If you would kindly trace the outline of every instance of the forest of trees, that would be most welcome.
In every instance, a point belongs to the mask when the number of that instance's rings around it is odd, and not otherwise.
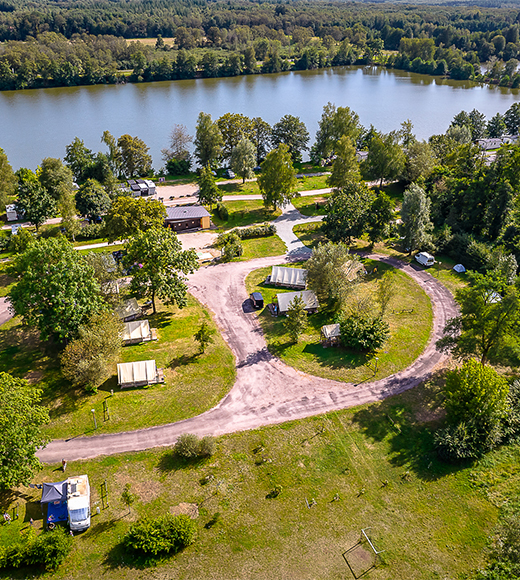
[[[412,9],[393,4],[370,5],[334,2],[321,3],[300,1],[284,4],[271,2],[207,3],[197,1],[165,3],[159,0],[116,3],[93,2],[61,3],[34,2],[29,6],[17,0],[0,0],[0,90],[72,85],[181,79],[199,76],[210,77],[309,69],[355,64],[388,66],[420,73],[489,82],[512,87],[520,86],[518,68],[520,13],[514,8],[434,7],[422,5]],[[155,38],[155,45],[126,41],[130,39]],[[175,39],[165,43],[163,37]]]

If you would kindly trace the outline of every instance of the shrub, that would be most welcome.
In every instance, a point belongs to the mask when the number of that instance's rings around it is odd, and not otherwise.
[[[22,253],[26,250],[30,243],[32,243],[35,239],[33,235],[28,229],[24,228],[20,228],[16,235],[12,235],[9,239],[7,247],[9,251],[17,254]]]
[[[79,240],[85,240],[96,239],[102,237],[102,223],[92,223],[82,227],[79,233],[76,237]]]
[[[210,436],[206,436],[199,440],[196,434],[183,434],[179,436],[174,447],[174,454],[185,459],[192,459],[204,457],[208,457],[214,454],[215,450],[215,442],[214,438]]]
[[[434,443],[439,457],[444,461],[450,463],[457,463],[474,459],[479,456],[479,450],[476,442],[478,438],[478,434],[476,428],[470,423],[459,423],[458,425],[445,428],[437,431],[434,436]]]
[[[248,239],[271,236],[276,234],[276,228],[274,224],[262,224],[257,226],[253,226],[236,230],[233,231],[242,239]]]
[[[390,333],[388,324],[380,317],[374,317],[357,314],[353,314],[340,320],[341,340],[343,345],[348,348],[358,351],[369,352],[376,350],[382,346],[388,338]]]
[[[228,237],[226,242],[222,250],[223,254],[223,260],[228,261],[236,257],[240,257],[243,253],[243,248],[238,235],[231,233]]]
[[[189,157],[185,159],[177,159],[173,158],[167,161],[166,165],[166,169],[169,175],[185,175],[189,173],[191,168],[191,160]]]
[[[227,221],[229,218],[229,213],[227,208],[223,203],[219,202],[218,201],[216,208],[216,213],[219,218],[223,221]]]
[[[191,544],[195,541],[197,531],[195,522],[191,520],[188,516],[183,514],[175,516],[167,514],[152,520],[143,519],[134,524],[123,538],[123,544],[125,548],[137,555],[151,556],[156,556],[163,553],[176,553]]]

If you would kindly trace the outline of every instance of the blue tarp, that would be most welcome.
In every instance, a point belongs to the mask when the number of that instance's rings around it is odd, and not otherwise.
[[[47,520],[48,523],[53,523],[63,521],[67,521],[68,517],[67,502],[56,501],[48,503]]]

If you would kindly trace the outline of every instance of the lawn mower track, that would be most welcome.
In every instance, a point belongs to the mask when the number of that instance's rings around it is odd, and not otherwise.
[[[377,381],[355,385],[311,376],[288,366],[269,353],[257,316],[252,311],[245,286],[245,278],[254,269],[282,263],[297,258],[291,251],[288,256],[267,257],[249,261],[207,266],[190,276],[189,285],[190,292],[213,312],[215,320],[223,336],[235,355],[237,375],[235,383],[228,395],[214,408],[198,416],[178,422],[134,431],[52,441],[37,454],[41,460],[48,463],[86,459],[98,456],[172,445],[180,434],[218,435],[306,417],[380,400],[411,388],[428,378],[434,368],[447,357],[435,350],[435,342],[441,337],[444,326],[448,319],[457,315],[457,307],[450,292],[428,272],[390,257],[371,254],[367,258],[379,260],[400,269],[413,278],[427,293],[433,305],[433,327],[429,342],[420,356],[405,370]],[[298,258],[306,251],[298,248]]]

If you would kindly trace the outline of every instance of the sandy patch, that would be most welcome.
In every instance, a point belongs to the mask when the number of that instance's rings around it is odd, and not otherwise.
[[[178,515],[183,514],[188,515],[192,519],[198,518],[199,514],[198,506],[196,504],[188,503],[180,503],[179,505],[171,507],[169,510],[172,515]]]

